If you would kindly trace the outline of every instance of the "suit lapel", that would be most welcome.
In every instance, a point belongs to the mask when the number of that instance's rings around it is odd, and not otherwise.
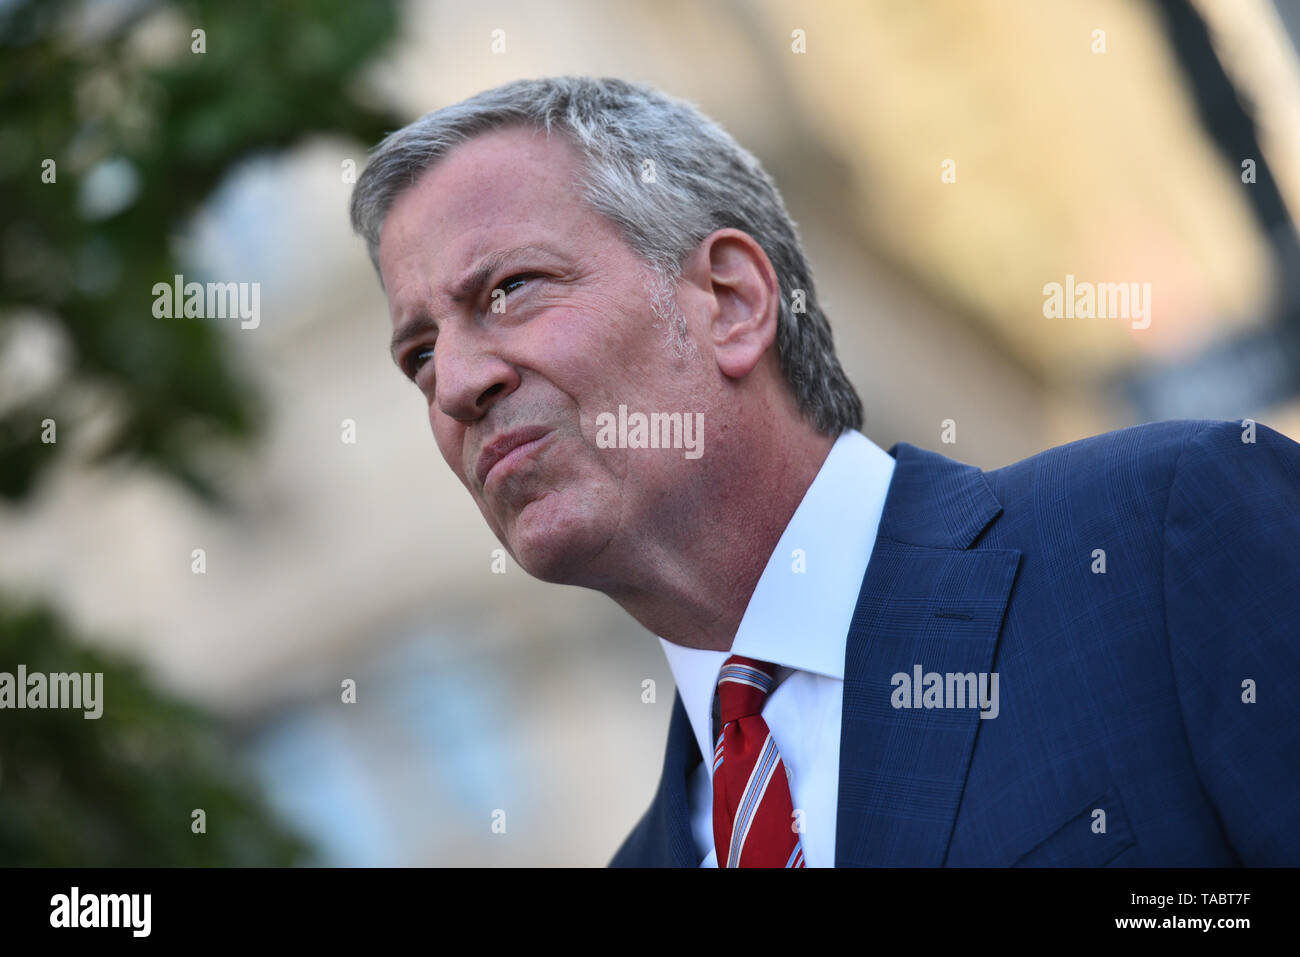
[[[901,442],[889,451],[897,460],[877,537],[850,626],[846,650],[836,837],[836,866],[940,866],[944,863],[980,723],[979,708],[894,708],[891,702],[897,672],[912,677],[917,664],[927,673],[989,673],[1020,556],[1019,551],[970,546],[1002,509],[979,469]]]

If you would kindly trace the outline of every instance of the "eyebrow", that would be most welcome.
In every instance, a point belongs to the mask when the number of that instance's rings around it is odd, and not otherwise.
[[[475,267],[459,280],[447,287],[447,295],[453,302],[460,303],[477,296],[495,273],[510,261],[522,255],[539,253],[555,256],[551,251],[536,245],[523,245],[493,252],[485,255]],[[390,356],[400,369],[398,354],[402,346],[412,339],[417,338],[436,329],[436,323],[422,307],[420,312],[395,332],[390,345]]]

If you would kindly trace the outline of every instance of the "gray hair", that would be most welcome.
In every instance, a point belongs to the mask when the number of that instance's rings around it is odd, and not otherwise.
[[[352,194],[351,219],[378,270],[378,244],[383,222],[394,200],[455,146],[475,136],[509,126],[525,126],[564,133],[585,156],[585,202],[620,228],[629,244],[661,278],[676,283],[683,262],[704,238],[720,228],[734,228],[748,233],[769,256],[781,286],[776,345],[781,368],[803,414],[822,433],[834,436],[845,430],[862,428],[862,403],[835,355],[830,325],[816,298],[811,272],[796,230],[774,183],[756,158],[694,106],[649,87],[613,78],[557,77],[513,81],[430,113],[388,136],[376,147]],[[664,303],[655,302],[656,315],[663,316]]]

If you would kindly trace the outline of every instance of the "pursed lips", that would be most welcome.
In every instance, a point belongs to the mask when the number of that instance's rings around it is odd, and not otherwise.
[[[492,439],[481,448],[476,466],[475,473],[480,489],[484,487],[487,477],[493,467],[517,448],[539,440],[552,432],[550,428],[539,426],[533,426],[507,432]]]

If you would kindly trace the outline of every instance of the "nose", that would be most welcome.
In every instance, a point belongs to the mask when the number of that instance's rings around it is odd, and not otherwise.
[[[435,402],[446,415],[460,422],[471,422],[481,418],[495,402],[514,391],[519,386],[519,376],[514,366],[504,359],[480,336],[446,329],[439,337],[434,353],[435,371]]]

